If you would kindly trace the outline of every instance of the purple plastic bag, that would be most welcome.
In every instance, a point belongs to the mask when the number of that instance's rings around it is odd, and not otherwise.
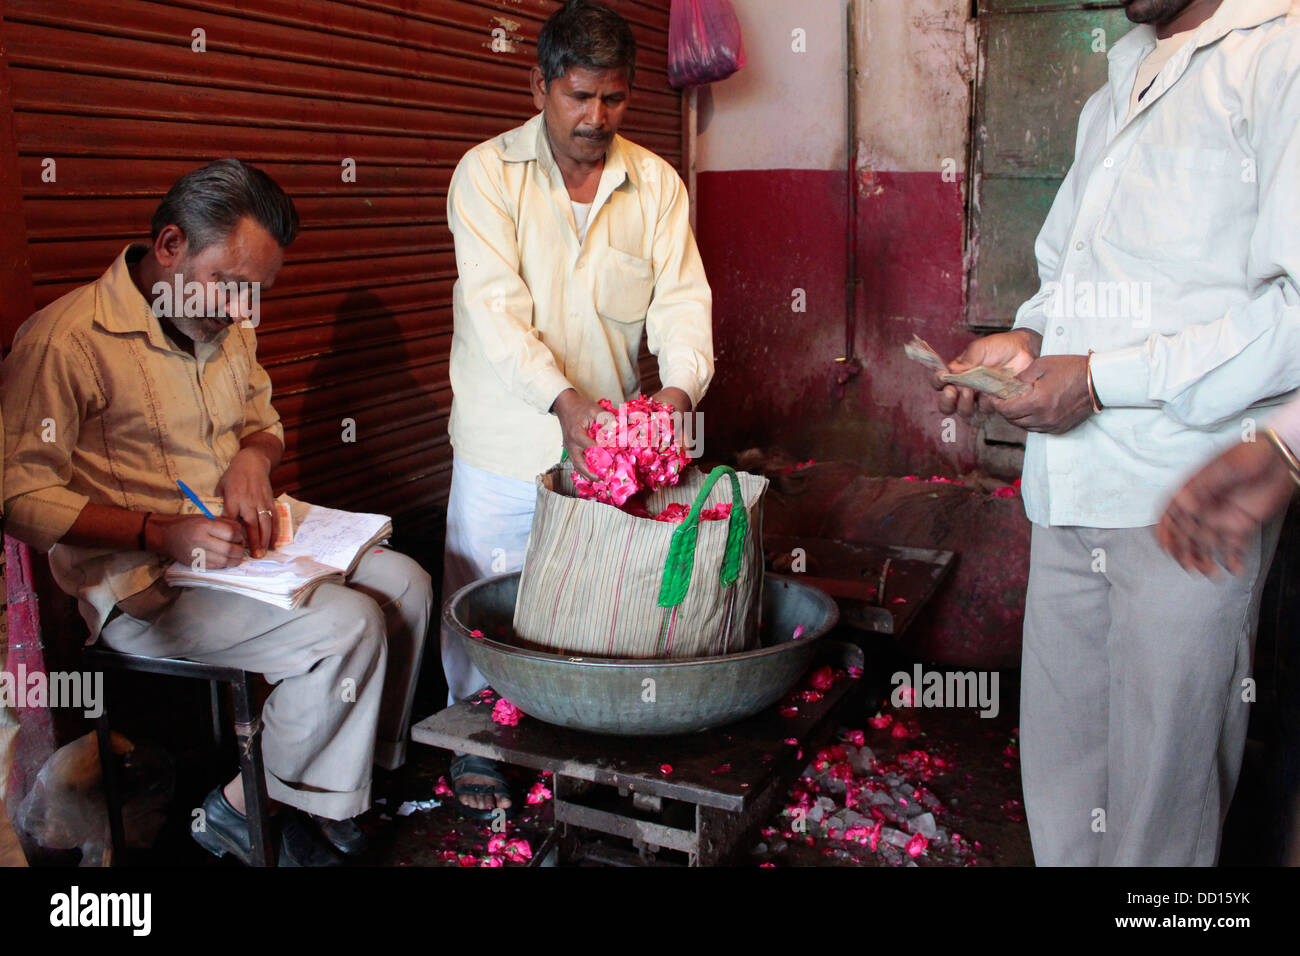
[[[705,85],[728,77],[744,66],[746,61],[739,23],[730,0],[672,0],[670,15],[668,69],[669,82],[675,88]]]

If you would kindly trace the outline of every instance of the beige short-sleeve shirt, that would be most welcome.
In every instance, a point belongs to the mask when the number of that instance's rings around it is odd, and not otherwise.
[[[195,356],[171,343],[129,274],[128,255],[136,245],[125,250],[99,280],[71,292],[34,314],[16,333],[13,349],[0,370],[0,396],[5,422],[5,511],[7,532],[50,554],[52,572],[63,589],[77,597],[93,638],[115,603],[147,588],[160,577],[168,559],[153,553],[82,548],[58,544],[88,502],[143,512],[190,513],[196,511],[177,486],[179,479],[204,498],[216,498],[216,485],[247,437],[263,430],[283,441],[283,428],[271,403],[271,380],[257,361],[255,331],[235,323],[211,343],[197,343]]]

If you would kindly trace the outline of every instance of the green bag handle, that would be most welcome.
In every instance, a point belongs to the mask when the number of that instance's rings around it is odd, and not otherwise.
[[[734,469],[721,464],[712,470],[698,494],[686,519],[674,532],[671,540],[658,603],[660,607],[675,607],[685,599],[691,579],[698,536],[699,516],[716,482],[723,476],[729,476],[732,487],[732,507],[730,515],[726,548],[720,575],[721,586],[725,588],[734,584],[739,577],[748,530],[748,521],[739,479]]]

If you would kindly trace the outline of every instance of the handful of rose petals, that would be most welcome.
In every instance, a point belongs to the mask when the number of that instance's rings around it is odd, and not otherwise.
[[[585,467],[596,478],[592,481],[576,471],[573,477],[578,498],[600,501],[622,507],[638,492],[649,491],[677,484],[681,473],[690,460],[683,448],[675,442],[674,408],[640,395],[616,409],[608,399],[601,399],[599,405],[614,417],[591,423],[587,434],[597,443],[584,451]]]

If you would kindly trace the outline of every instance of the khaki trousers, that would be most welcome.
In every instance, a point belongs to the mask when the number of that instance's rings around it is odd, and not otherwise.
[[[1023,646],[1020,733],[1025,806],[1037,865],[1212,865],[1217,861],[1221,830],[1240,772],[1250,708],[1249,678],[1261,595],[1281,525],[1279,518],[1264,529],[1239,578],[1222,572],[1215,580],[1184,571],[1158,547],[1152,528],[1033,527]]]
[[[324,817],[345,820],[369,808],[372,762],[391,769],[404,763],[412,700],[419,673],[432,598],[431,579],[416,562],[396,552],[372,547],[345,584],[322,584],[299,609],[288,610],[230,593],[201,588],[175,588],[171,602],[144,621],[125,614],[112,621],[100,634],[106,645],[121,652],[154,657],[178,657],[258,672],[274,686],[262,712],[266,784],[271,798]]]

